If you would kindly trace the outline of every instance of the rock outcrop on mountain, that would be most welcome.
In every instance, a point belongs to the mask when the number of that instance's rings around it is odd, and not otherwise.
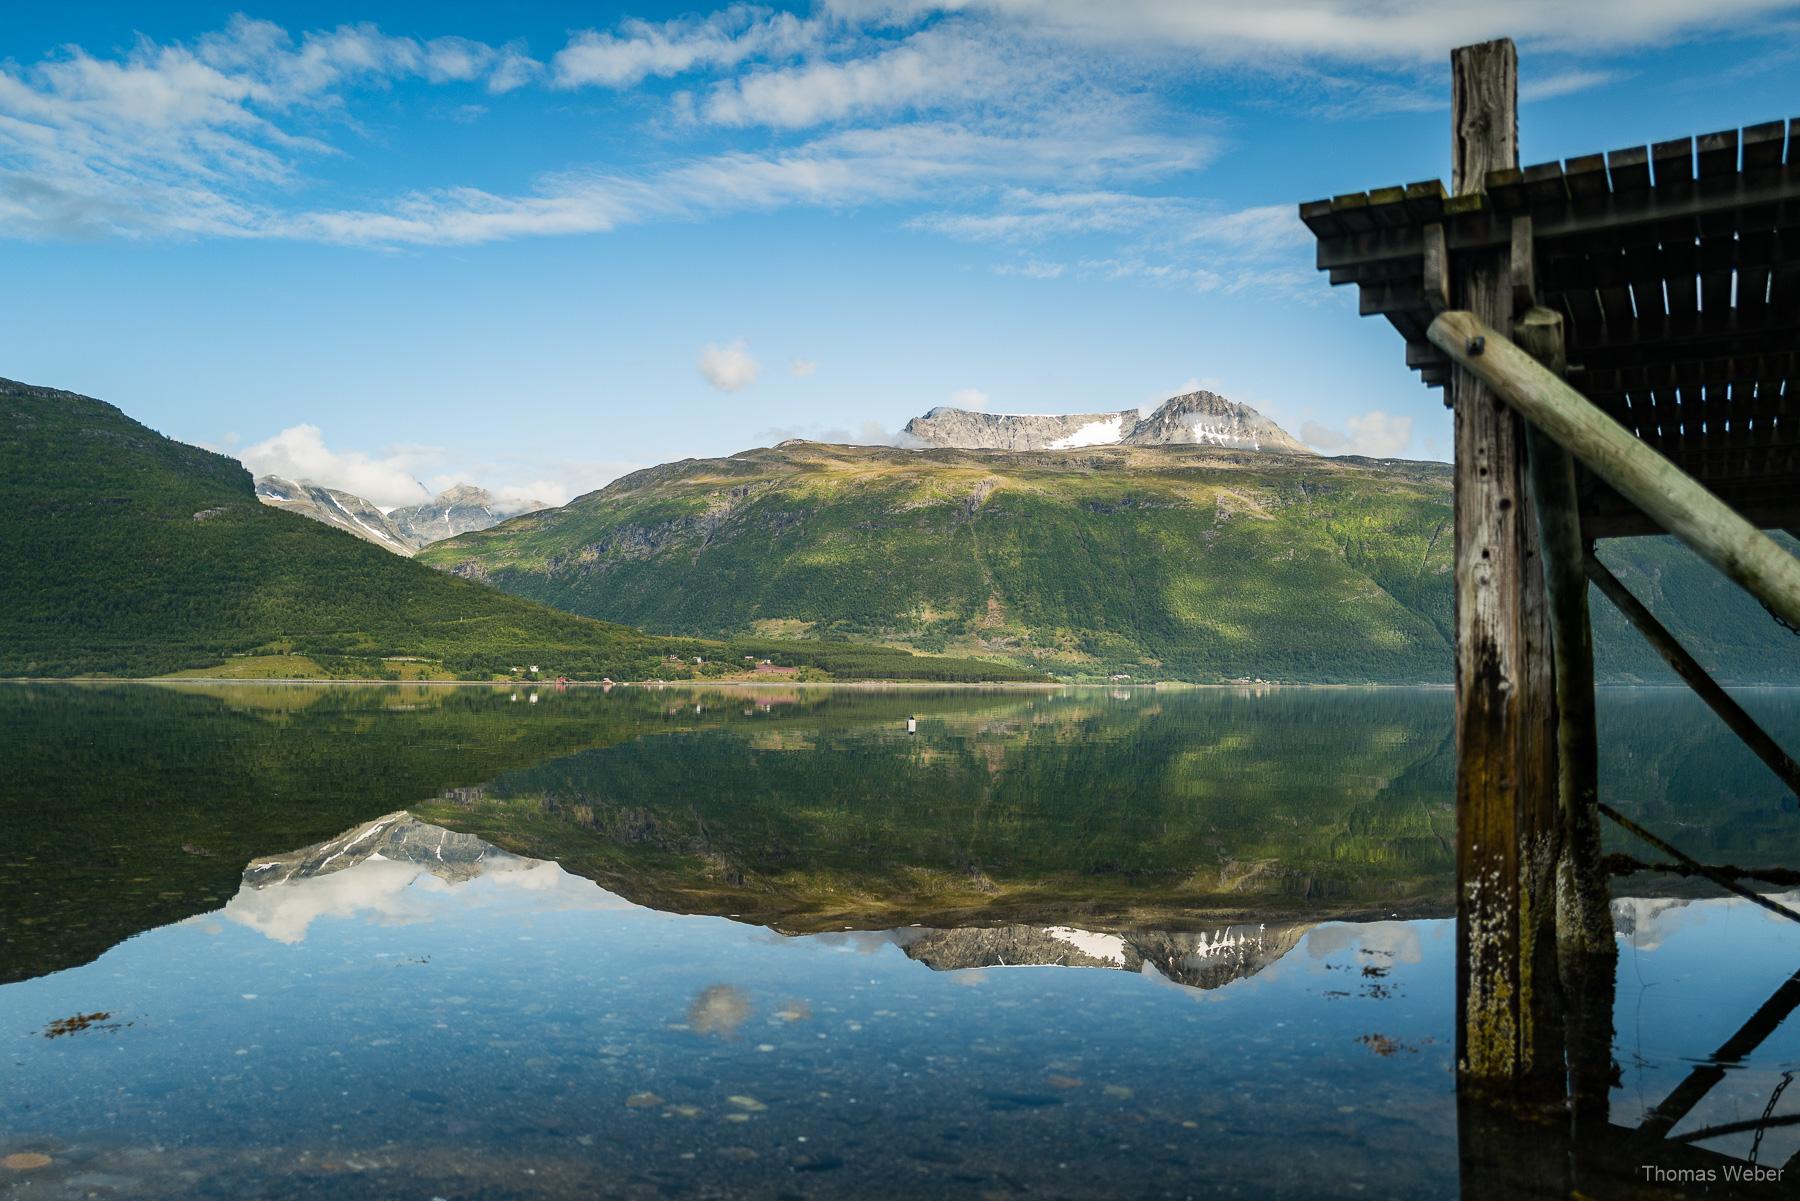
[[[1171,398],[1147,414],[1136,408],[1110,412],[1049,415],[995,414],[940,407],[908,422],[904,433],[924,446],[964,449],[1061,450],[1110,445],[1139,446],[1195,445],[1286,454],[1311,454],[1307,447],[1256,410],[1205,390]]]
[[[495,498],[487,490],[468,484],[459,484],[440,493],[427,503],[391,510],[386,517],[414,547],[419,547],[464,533],[486,529],[510,517],[551,507],[541,501],[531,500],[520,506],[508,506],[504,512],[497,511]]]
[[[343,530],[394,553],[409,557],[422,545],[410,541],[376,506],[356,495],[304,481],[296,481],[277,476],[258,476],[255,482],[256,497],[266,505],[295,513]]]
[[[1200,445],[1288,454],[1312,454],[1306,446],[1254,409],[1204,390],[1173,397],[1141,420],[1122,440],[1133,446]]]
[[[927,446],[963,449],[1039,450],[1120,444],[1142,417],[1136,408],[1114,412],[1045,415],[999,414],[938,407],[908,422],[903,433]]]
[[[461,534],[487,529],[514,515],[541,510],[550,506],[536,500],[499,512],[491,493],[469,484],[458,484],[423,503],[384,512],[361,496],[309,482],[267,475],[256,478],[256,494],[264,504],[294,512],[333,526],[400,555],[409,556],[430,543]]]
[[[938,971],[993,967],[1042,966],[1109,968],[1141,974],[1147,967],[1173,982],[1201,989],[1212,989],[1254,975],[1286,955],[1312,927],[1312,923],[1233,925],[1205,931],[1129,931],[1110,933],[1067,927],[1007,926],[983,928],[897,930],[894,938],[907,956]]]

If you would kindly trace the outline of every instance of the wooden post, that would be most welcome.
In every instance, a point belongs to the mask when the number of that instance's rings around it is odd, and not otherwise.
[[[1553,685],[1547,611],[1524,478],[1524,432],[1517,415],[1473,372],[1458,369],[1450,380],[1455,429],[1455,579],[1457,658],[1458,1065],[1472,1084],[1509,1089],[1531,1078],[1561,1082],[1562,1058],[1551,1022],[1556,992],[1554,921],[1556,842]],[[1517,166],[1517,54],[1512,42],[1502,39],[1453,51],[1453,189],[1458,195],[1482,191],[1488,172]],[[1509,328],[1513,307],[1509,247],[1467,254],[1453,264],[1451,291],[1454,304]]]

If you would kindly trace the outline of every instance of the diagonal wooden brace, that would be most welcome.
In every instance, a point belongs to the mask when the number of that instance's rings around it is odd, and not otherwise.
[[[1668,531],[1792,625],[1800,627],[1800,562],[1736,511],[1609,416],[1499,332],[1466,311],[1447,311],[1434,318],[1427,332],[1431,342],[1481,380],[1514,409]]]

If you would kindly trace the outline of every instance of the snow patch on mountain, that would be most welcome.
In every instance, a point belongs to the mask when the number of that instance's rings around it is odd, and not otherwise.
[[[991,413],[939,407],[907,423],[903,444],[928,448],[1027,450],[1066,450],[1105,445],[1143,446],[1198,445],[1263,453],[1298,455],[1313,453],[1297,439],[1252,408],[1205,390],[1174,396],[1152,410],[1126,409],[1113,412],[1048,415]]]

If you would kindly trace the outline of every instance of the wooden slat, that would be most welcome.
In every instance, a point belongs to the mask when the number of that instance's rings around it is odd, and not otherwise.
[[[1493,199],[1495,212],[1510,214],[1525,210],[1527,203],[1523,172],[1516,166],[1489,171],[1485,181],[1486,192]]]
[[[1333,214],[1330,199],[1302,203],[1299,207],[1300,219],[1317,238],[1324,239],[1338,236],[1345,232],[1342,221]]]
[[[1556,203],[1554,212],[1533,213],[1539,239],[1577,238],[1638,225],[1728,217],[1735,228],[1744,213],[1776,211],[1779,226],[1800,229],[1800,174],[1789,169],[1774,178],[1733,175],[1717,193],[1703,194],[1690,178],[1683,182],[1674,168],[1684,162],[1678,156],[1670,160],[1669,181],[1663,188],[1643,191],[1619,190],[1619,178],[1631,179],[1635,172],[1614,173],[1613,200],[1599,212],[1583,212],[1578,206]],[[1419,248],[1417,225],[1377,230],[1370,228],[1357,235],[1346,234],[1320,241],[1318,267],[1325,269],[1391,258],[1416,256]],[[1505,245],[1511,231],[1506,217],[1481,194],[1451,198],[1445,202],[1446,235],[1453,254]],[[1368,221],[1365,201],[1362,219]]]
[[[1634,195],[1646,192],[1650,189],[1649,152],[1647,147],[1635,146],[1609,152],[1606,156],[1613,192],[1622,195]]]
[[[1404,190],[1407,210],[1414,224],[1422,226],[1442,222],[1445,192],[1441,181],[1429,180],[1407,184]]]
[[[1654,173],[1654,188],[1659,191],[1671,191],[1692,182],[1694,145],[1692,138],[1680,138],[1653,144],[1651,151]]]
[[[1369,199],[1367,193],[1349,193],[1333,197],[1331,204],[1333,213],[1350,233],[1363,233],[1373,229],[1374,225],[1368,214]]]
[[[1526,167],[1523,172],[1524,189],[1527,201],[1534,212],[1565,205],[1570,197],[1561,162],[1547,162]]]

